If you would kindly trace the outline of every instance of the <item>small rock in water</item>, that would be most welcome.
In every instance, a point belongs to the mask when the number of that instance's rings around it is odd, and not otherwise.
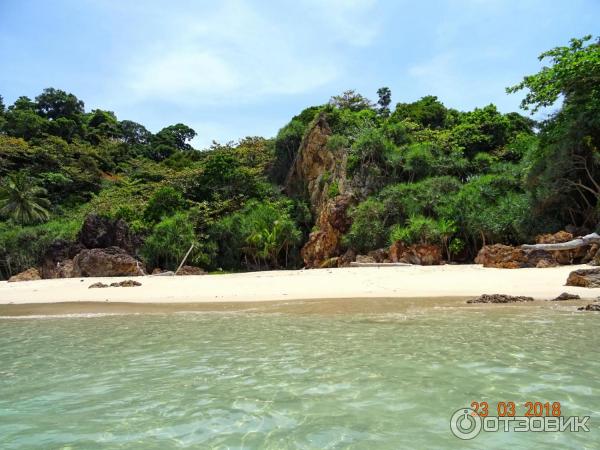
[[[113,287],[135,287],[143,285],[139,282],[134,280],[123,280],[125,281],[111,283],[110,286]]]
[[[101,282],[97,282],[89,286],[88,288],[105,288],[110,287],[106,284]],[[81,281],[83,281],[82,279]]]
[[[535,300],[531,297],[523,296],[513,296],[501,294],[484,294],[476,298],[468,300],[467,303],[510,303],[521,302],[532,301]]]
[[[554,301],[558,301],[573,300],[577,300],[582,298],[580,296],[576,294],[572,294],[565,292],[564,292],[552,300]]]
[[[581,311],[595,311],[600,312],[600,303],[592,303],[590,304],[589,304],[584,307],[579,307],[578,310]]]

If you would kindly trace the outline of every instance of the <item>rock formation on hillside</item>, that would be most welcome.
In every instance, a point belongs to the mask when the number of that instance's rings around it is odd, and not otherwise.
[[[347,155],[344,149],[332,149],[328,144],[332,132],[323,114],[320,114],[305,136],[302,142],[285,182],[285,189],[289,196],[304,197],[309,200],[311,210],[316,220],[316,230],[311,233],[308,241],[301,250],[301,255],[307,267],[320,267],[329,259],[339,255],[341,251],[341,235],[347,231],[350,224],[347,214],[347,210],[354,202],[352,195],[346,191],[346,167]]]
[[[84,247],[90,249],[97,248],[120,247],[130,254],[135,255],[140,244],[139,239],[130,231],[126,222],[120,219],[116,220],[105,217],[92,213],[87,216],[78,235],[78,242]]]

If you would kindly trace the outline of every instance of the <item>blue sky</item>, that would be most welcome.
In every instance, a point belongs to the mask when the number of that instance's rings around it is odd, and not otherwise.
[[[9,104],[22,94],[33,98],[48,86],[71,91],[86,102],[86,109],[99,108],[115,111],[119,118],[140,122],[155,132],[165,126],[182,121],[197,130],[196,147],[206,147],[213,139],[223,143],[249,135],[273,136],[292,116],[308,106],[325,103],[331,96],[353,88],[373,99],[379,86],[390,86],[394,102],[415,100],[427,94],[436,95],[448,106],[464,110],[494,102],[504,112],[518,110],[519,95],[507,95],[503,89],[540,68],[537,57],[541,52],[587,34],[599,34],[600,0],[386,0],[288,0],[276,1],[240,0],[52,0],[0,0],[0,93]]]

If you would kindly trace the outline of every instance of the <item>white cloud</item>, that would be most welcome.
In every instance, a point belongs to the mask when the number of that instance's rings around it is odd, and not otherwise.
[[[123,71],[122,80],[135,96],[129,100],[138,101],[159,99],[181,104],[209,104],[248,101],[271,95],[292,95],[305,93],[335,81],[344,71],[344,61],[339,51],[340,46],[367,46],[376,34],[376,28],[361,24],[365,12],[374,4],[373,0],[331,0],[327,1],[305,0],[300,9],[308,13],[293,23],[286,22],[250,2],[241,0],[224,0],[214,6],[206,6],[176,13],[172,11],[162,21],[161,37],[146,43]],[[307,19],[312,28],[302,21]]]

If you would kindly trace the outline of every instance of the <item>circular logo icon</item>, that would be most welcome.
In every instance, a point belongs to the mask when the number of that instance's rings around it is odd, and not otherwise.
[[[475,438],[480,432],[482,428],[482,419],[472,408],[461,408],[452,415],[450,422],[450,428],[453,434],[460,439],[465,440],[469,440]]]

